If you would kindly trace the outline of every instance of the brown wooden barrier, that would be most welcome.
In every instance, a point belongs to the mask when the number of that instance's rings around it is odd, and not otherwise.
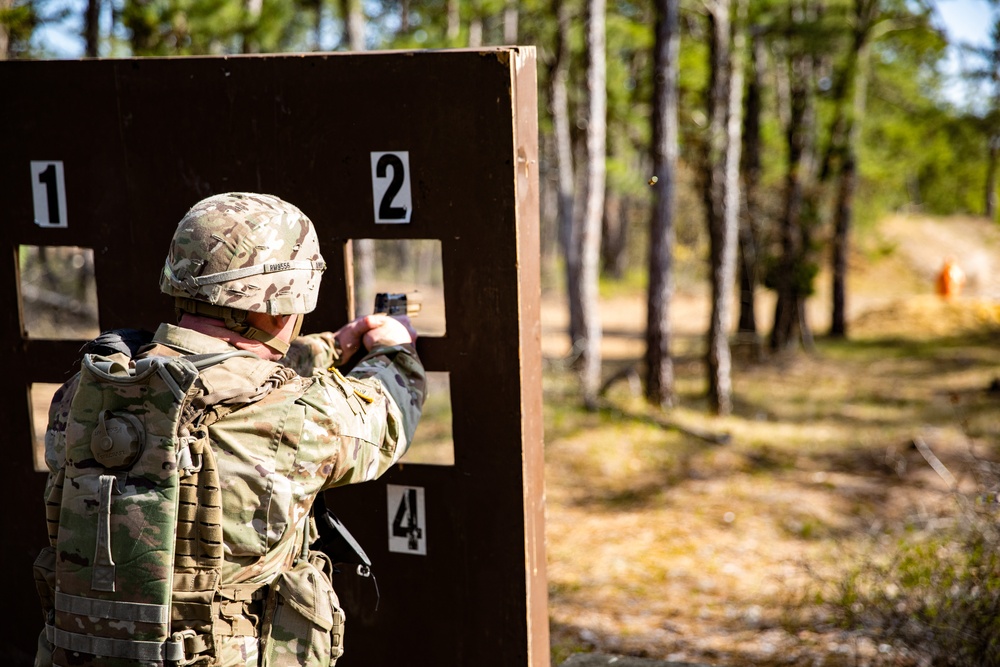
[[[0,64],[0,187],[6,252],[0,253],[4,312],[3,341],[12,388],[3,404],[8,432],[7,480],[0,491],[8,522],[4,559],[8,611],[0,648],[7,664],[30,664],[42,620],[32,579],[32,560],[45,542],[42,493],[45,475],[33,467],[27,386],[65,380],[78,359],[81,340],[38,340],[23,334],[17,260],[19,246],[78,246],[93,249],[100,329],[154,326],[173,319],[172,305],[156,288],[168,242],[185,209],[204,196],[229,190],[275,193],[303,209],[315,222],[328,263],[318,310],[306,318],[306,331],[338,328],[351,313],[347,243],[352,238],[438,239],[441,244],[447,333],[419,339],[419,350],[429,370],[450,373],[454,466],[399,464],[378,482],[328,492],[327,501],[373,559],[381,599],[375,611],[370,580],[342,574],[338,586],[349,614],[344,665],[545,666],[549,664],[544,537],[539,286],[538,180],[535,51],[529,46],[477,50],[116,60],[9,62]],[[421,539],[402,545],[390,541],[395,513],[417,511]]]

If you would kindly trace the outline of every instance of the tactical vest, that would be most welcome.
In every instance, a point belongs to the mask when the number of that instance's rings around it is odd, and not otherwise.
[[[53,649],[54,665],[99,665],[103,667],[210,662],[214,658],[213,625],[222,604],[250,599],[256,591],[236,586],[221,592],[220,580],[223,555],[220,484],[207,429],[204,391],[197,379],[201,370],[234,356],[253,356],[250,352],[234,351],[221,354],[186,357],[147,357],[126,365],[111,357],[85,354],[66,426],[66,462],[60,495],[49,498],[47,518],[56,546],[49,554],[54,572],[53,622],[45,628]]]

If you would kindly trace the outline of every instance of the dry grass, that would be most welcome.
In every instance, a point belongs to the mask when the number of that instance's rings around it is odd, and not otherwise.
[[[972,456],[1000,460],[1000,393],[989,389],[999,375],[1000,302],[985,279],[958,299],[946,303],[934,295],[925,270],[889,236],[856,258],[851,287],[853,310],[850,342],[818,339],[816,351],[758,363],[738,360],[734,372],[736,411],[730,418],[708,416],[697,322],[703,322],[704,301],[686,294],[675,304],[678,408],[664,414],[648,408],[627,381],[614,385],[600,412],[577,410],[574,378],[561,364],[559,304],[547,315],[546,431],[547,536],[553,665],[575,652],[590,651],[725,665],[820,665],[919,664],[919,657],[861,631],[841,629],[831,608],[844,578],[877,545],[935,530],[954,519],[956,507],[948,487],[912,445],[919,436],[966,486]],[[615,332],[605,343],[608,372],[641,357],[642,297],[620,298],[602,308],[606,329]],[[931,224],[924,253],[943,252],[938,228]],[[691,433],[727,434],[729,443],[718,446]],[[1000,258],[1000,245],[986,236],[983,246]]]

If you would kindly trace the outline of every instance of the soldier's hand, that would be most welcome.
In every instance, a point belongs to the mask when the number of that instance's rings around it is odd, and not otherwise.
[[[391,316],[376,314],[365,317],[370,327],[364,335],[363,340],[365,347],[370,350],[374,347],[381,345],[387,346],[414,343],[417,338],[417,334],[408,316]]]
[[[374,314],[356,319],[338,330],[335,334],[341,348],[346,357],[352,356],[359,348],[362,342],[367,350],[378,345],[394,345],[412,343],[416,341],[417,335],[407,316],[396,316],[392,317],[382,314]]]

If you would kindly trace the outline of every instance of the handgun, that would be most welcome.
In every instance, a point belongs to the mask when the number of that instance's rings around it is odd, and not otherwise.
[[[414,316],[421,310],[421,304],[414,298],[416,294],[380,292],[376,294],[373,314],[383,314],[391,316]],[[366,351],[363,347],[355,352],[352,357],[338,366],[342,373],[348,373],[366,355]]]
[[[390,293],[382,292],[376,294],[375,301],[374,313],[379,314],[386,314],[392,316],[397,316],[401,315],[412,316],[416,315],[420,311],[421,303],[413,301],[407,293]]]

